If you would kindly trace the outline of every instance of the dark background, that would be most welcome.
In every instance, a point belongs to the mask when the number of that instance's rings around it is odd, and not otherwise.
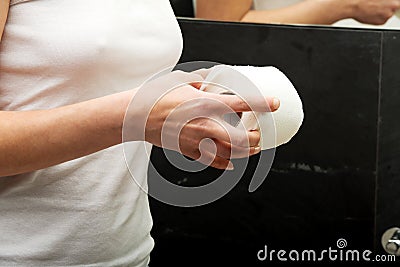
[[[248,186],[258,160],[257,156],[251,158],[249,167],[238,185],[222,199],[205,206],[190,208],[172,207],[151,198],[151,206],[154,222],[152,234],[156,242],[152,257],[151,266],[250,266],[267,265],[257,260],[257,252],[266,245],[271,249],[320,249],[335,248],[338,238],[346,238],[349,249],[370,249],[377,253],[383,253],[380,246],[380,237],[387,228],[400,225],[400,195],[399,160],[400,154],[398,117],[400,96],[397,89],[400,83],[398,72],[400,64],[400,33],[388,31],[351,30],[327,28],[208,22],[180,19],[185,44],[181,62],[204,60],[229,64],[262,66],[271,65],[279,68],[291,79],[303,100],[305,120],[298,134],[287,144],[278,148],[272,170],[261,187],[254,193],[248,193]],[[187,186],[216,179],[221,172],[210,168],[195,174],[186,173],[175,168],[166,160],[161,149],[153,148],[149,176],[154,176],[156,170],[169,180]],[[233,170],[232,177],[237,177],[237,173]]]

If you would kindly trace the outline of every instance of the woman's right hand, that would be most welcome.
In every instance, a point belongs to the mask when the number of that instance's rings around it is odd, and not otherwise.
[[[199,90],[203,78],[198,74],[176,71],[151,81],[141,87],[136,93],[127,111],[124,128],[125,141],[127,137],[132,140],[145,140],[157,146],[177,151],[204,164],[223,169],[234,169],[230,159],[246,157],[260,152],[259,142],[261,134],[257,131],[248,131],[234,127],[224,121],[223,115],[229,113],[251,111],[275,111],[279,106],[279,101],[272,98],[259,98],[245,101],[236,95],[221,95],[204,92]]]
[[[362,23],[378,25],[384,24],[390,18],[391,18],[400,7],[400,1],[398,0],[352,0],[351,6],[352,13],[351,17],[358,21]],[[349,1],[347,0],[337,0],[340,1]]]

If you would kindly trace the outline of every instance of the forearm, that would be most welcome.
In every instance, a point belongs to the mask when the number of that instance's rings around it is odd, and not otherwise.
[[[0,111],[0,176],[7,176],[41,169],[84,156],[121,143],[122,135],[122,126],[125,112],[131,98],[136,91],[132,90],[76,104],[49,110],[33,111],[17,111],[13,112],[5,111]]]
[[[273,10],[250,10],[242,19],[243,22],[268,23],[283,23],[306,24],[331,24],[339,20],[350,17],[354,7],[353,1],[349,0],[308,0],[284,8]]]
[[[197,18],[213,20],[226,21],[238,21],[248,12],[251,7],[253,0],[196,0],[196,11],[197,9],[196,16]]]

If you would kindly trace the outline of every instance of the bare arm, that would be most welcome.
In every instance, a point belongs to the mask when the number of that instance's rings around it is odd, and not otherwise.
[[[230,5],[224,2],[229,0],[197,0],[197,17],[200,18],[220,20],[226,20],[261,23],[283,23],[306,24],[331,24],[343,19],[352,18],[364,23],[375,24],[383,24],[389,19],[400,6],[400,0],[306,0],[294,5],[279,9],[271,10],[250,10],[252,0],[249,5],[247,0],[236,0]],[[230,11],[231,9],[236,11]]]
[[[250,9],[252,5],[253,0],[197,0],[196,3],[196,17],[204,19],[216,20],[227,21],[240,21],[241,17],[242,19]]]
[[[257,22],[261,23],[267,20],[271,23],[285,23],[308,24],[331,24],[339,20],[350,17],[352,10],[348,0],[341,1],[333,0],[307,0],[284,8],[273,10],[250,10],[241,20],[245,22]]]
[[[125,92],[51,110],[33,111],[0,111],[0,176],[8,176],[40,169],[54,165],[90,154],[114,145],[121,142],[121,131],[124,114],[131,97],[135,91]]]
[[[0,41],[1,41],[4,29],[8,15],[9,5],[10,0],[2,0],[0,3]]]

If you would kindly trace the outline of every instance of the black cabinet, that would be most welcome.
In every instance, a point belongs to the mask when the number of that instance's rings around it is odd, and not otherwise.
[[[152,257],[152,266],[191,266],[195,263],[223,263],[233,265],[241,263],[251,267],[262,263],[257,260],[257,252],[266,245],[271,249],[311,249],[320,250],[335,246],[338,239],[346,239],[348,249],[369,249],[376,253],[384,253],[381,248],[380,239],[385,230],[400,224],[400,78],[400,32],[376,30],[359,30],[317,27],[265,25],[198,21],[180,19],[185,44],[181,62],[204,60],[237,65],[276,66],[288,76],[296,87],[303,101],[305,118],[302,128],[291,142],[277,149],[272,169],[262,186],[254,193],[248,193],[248,186],[259,157],[251,157],[249,166],[238,185],[223,198],[209,205],[192,208],[173,207],[151,199],[151,207],[154,219],[153,236],[157,242]],[[161,149],[153,147],[149,176],[154,175],[155,169],[171,181],[209,181],[219,176],[220,172],[210,168],[198,173],[192,174],[174,168],[165,158]]]

